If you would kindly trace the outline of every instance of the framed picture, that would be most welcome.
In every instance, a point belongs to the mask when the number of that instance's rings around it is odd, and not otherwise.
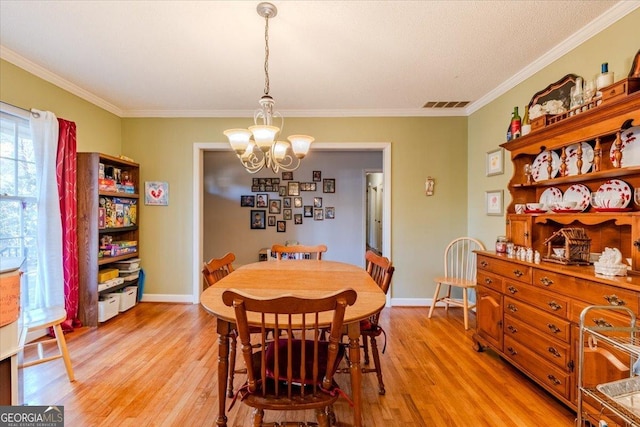
[[[286,232],[286,222],[284,221],[277,221],[277,232]]]
[[[291,208],[291,197],[285,197],[281,200],[283,200],[283,208]]]
[[[302,208],[303,204],[303,200],[302,197],[301,197],[297,196],[299,197],[294,197],[293,201],[295,209],[296,208]]]
[[[286,220],[291,220],[292,218],[292,209],[283,209],[283,219]]]
[[[267,217],[268,222],[268,226],[275,226],[276,224],[276,216],[271,216],[271,215]]]
[[[265,193],[260,194],[259,192],[256,197],[256,207],[261,208],[266,208],[268,205],[268,198],[269,200],[268,194],[263,194]]]
[[[335,207],[326,207],[325,210],[326,210],[325,214],[325,218],[328,219],[334,219],[335,217]]]
[[[252,186],[258,186],[260,185],[259,178],[254,177],[252,180]]]
[[[265,229],[266,227],[266,223],[265,219],[266,211],[264,210],[251,210],[250,220],[251,228],[252,229]]]
[[[299,182],[294,181],[290,181],[288,184],[288,195],[291,196],[298,196],[300,195],[300,191]]]
[[[255,207],[255,196],[253,195],[242,195],[241,198],[241,207]]]
[[[486,157],[486,176],[500,175],[504,173],[504,148],[499,148],[492,151],[487,152]]]
[[[260,186],[258,185],[252,185],[251,190],[253,192],[259,192],[260,190]]]
[[[302,214],[294,214],[294,224],[302,224],[303,222],[303,218]]]
[[[145,184],[145,205],[167,206],[169,204],[168,200],[169,194],[169,186],[168,182],[151,181],[147,181]]]
[[[279,186],[279,195],[282,196],[286,196],[287,194],[287,187],[285,186]]]
[[[486,191],[485,195],[486,211],[486,215],[503,216],[503,190],[493,190],[491,191]]]
[[[320,182],[321,180],[321,171],[313,171],[313,181],[316,182]]]
[[[321,208],[322,206],[322,197],[314,197],[314,205],[313,203],[314,208]]]
[[[303,213],[304,217],[313,217],[313,206],[309,205],[305,205],[303,209]]]
[[[293,172],[282,172],[282,180],[293,180]]]
[[[269,202],[269,214],[280,214],[281,212],[281,200],[279,199],[271,199]]]
[[[314,220],[323,220],[324,218],[324,210],[321,208],[315,208],[314,211]]]
[[[335,193],[335,179],[323,179],[323,193]]]

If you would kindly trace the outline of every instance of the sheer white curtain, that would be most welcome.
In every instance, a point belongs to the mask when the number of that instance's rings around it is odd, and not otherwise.
[[[38,226],[37,237],[38,259],[38,276],[36,289],[35,308],[56,305],[64,305],[64,283],[62,241],[62,227],[57,183],[56,178],[56,159],[59,131],[58,120],[52,112],[33,110],[30,119],[30,123],[35,153],[37,194],[38,200]]]

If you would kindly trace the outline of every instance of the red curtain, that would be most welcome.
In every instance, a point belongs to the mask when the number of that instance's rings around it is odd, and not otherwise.
[[[65,308],[67,312],[67,319],[62,325],[64,331],[72,331],[76,327],[80,327],[81,323],[78,318],[79,300],[78,265],[77,232],[77,204],[76,181],[77,168],[76,161],[76,123],[58,118],[59,128],[59,136],[56,161],[56,173],[62,222],[63,248],[64,289],[65,299]]]

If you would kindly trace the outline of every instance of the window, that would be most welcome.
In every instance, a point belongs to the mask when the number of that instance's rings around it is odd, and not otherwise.
[[[0,257],[25,257],[22,296],[22,303],[23,307],[33,306],[35,302],[35,289],[37,277],[37,252],[36,247],[37,213],[36,183],[34,150],[29,123],[28,113],[12,108],[6,108],[4,103],[0,111]]]

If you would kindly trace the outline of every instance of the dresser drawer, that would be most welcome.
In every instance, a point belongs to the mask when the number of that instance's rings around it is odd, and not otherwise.
[[[610,310],[607,309],[603,310],[594,309],[589,311],[585,317],[585,327],[598,326],[616,326],[629,328],[630,323],[630,319],[624,311]],[[592,304],[573,300],[571,304],[569,316],[570,316],[570,321],[579,325],[580,323],[580,316],[583,310]]]
[[[562,369],[567,369],[570,361],[570,344],[566,342],[562,342],[541,333],[526,323],[509,315],[505,315],[504,320],[505,326],[504,330],[506,335],[521,343],[531,350],[537,353],[541,357]]]
[[[505,350],[505,356],[528,374],[533,377],[536,381],[565,399],[570,400],[571,378],[570,373],[551,364],[532,351],[524,344],[522,344],[511,337],[505,336],[504,346]]]
[[[551,313],[562,318],[566,319],[568,315],[569,298],[555,293],[542,290],[530,285],[521,284],[514,282],[507,281],[505,284],[505,295],[512,297],[509,303],[505,303],[505,313],[512,314],[521,309],[523,305],[518,300],[532,305],[548,313]]]
[[[531,283],[532,277],[532,267],[525,265],[503,260],[499,260],[484,256],[478,256],[477,264],[479,271],[486,271],[498,274],[510,279],[526,283]]]
[[[505,307],[509,305],[517,307],[517,311],[512,312],[508,311],[509,315],[526,323],[540,332],[568,343],[570,338],[570,322],[562,319],[536,308],[520,302],[510,297],[505,297]]]
[[[479,270],[477,273],[477,278],[476,280],[478,284],[489,288],[502,293],[503,291],[503,283],[504,281],[502,277],[492,273]]]

